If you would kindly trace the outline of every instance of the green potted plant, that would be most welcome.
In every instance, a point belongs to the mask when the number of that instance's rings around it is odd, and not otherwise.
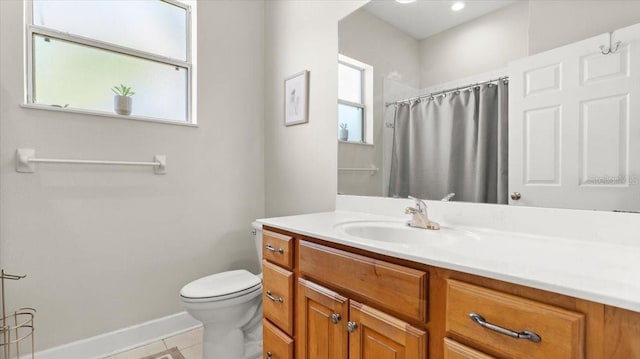
[[[348,133],[347,124],[345,123],[340,123],[339,126],[340,127],[339,134],[339,140],[344,141],[348,141]]]
[[[113,87],[112,90],[115,94],[114,99],[114,109],[117,114],[124,115],[130,115],[132,111],[132,100],[131,96],[135,94],[130,87],[121,84],[121,85]]]

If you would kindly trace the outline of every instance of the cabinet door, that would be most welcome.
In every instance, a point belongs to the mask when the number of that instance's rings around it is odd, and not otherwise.
[[[351,300],[349,307],[349,321],[348,325],[350,331],[349,342],[350,348],[349,359],[427,359],[427,333],[405,322],[375,309]]]
[[[299,279],[298,290],[297,332],[296,336],[298,359],[346,359],[348,336],[346,324],[348,312],[348,302],[347,298],[316,284],[303,279]]]

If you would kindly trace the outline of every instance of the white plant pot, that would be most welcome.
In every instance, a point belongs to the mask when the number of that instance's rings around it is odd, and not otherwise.
[[[347,141],[348,139],[348,129],[341,128],[339,132],[339,140],[343,141]]]
[[[132,98],[129,96],[123,96],[118,95],[114,96],[114,109],[117,114],[124,115],[130,115],[132,111]]]

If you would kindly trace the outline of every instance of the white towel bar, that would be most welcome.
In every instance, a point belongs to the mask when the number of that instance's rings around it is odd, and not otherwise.
[[[35,168],[34,163],[70,164],[110,165],[127,166],[146,166],[153,167],[155,174],[166,174],[166,156],[162,155],[155,155],[153,162],[127,161],[88,160],[72,159],[57,159],[35,158],[35,149],[17,149],[15,161],[16,165],[16,171],[22,173],[35,173]]]
[[[338,168],[339,172],[340,171],[346,172],[344,171],[353,172],[370,172],[371,177],[372,176],[376,174],[379,170],[379,168],[378,168],[373,165],[370,166],[372,167],[366,168]]]

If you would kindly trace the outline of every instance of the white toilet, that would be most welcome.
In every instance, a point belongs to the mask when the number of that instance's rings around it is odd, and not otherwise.
[[[203,344],[203,359],[216,359],[220,358],[239,359],[253,359],[262,357],[262,284],[261,275],[255,275],[245,270],[233,270],[212,275],[195,280],[184,286],[180,292],[181,303],[189,314],[203,323],[204,331]],[[256,244],[259,258],[261,256],[262,229],[259,224],[253,223],[253,238]]]

